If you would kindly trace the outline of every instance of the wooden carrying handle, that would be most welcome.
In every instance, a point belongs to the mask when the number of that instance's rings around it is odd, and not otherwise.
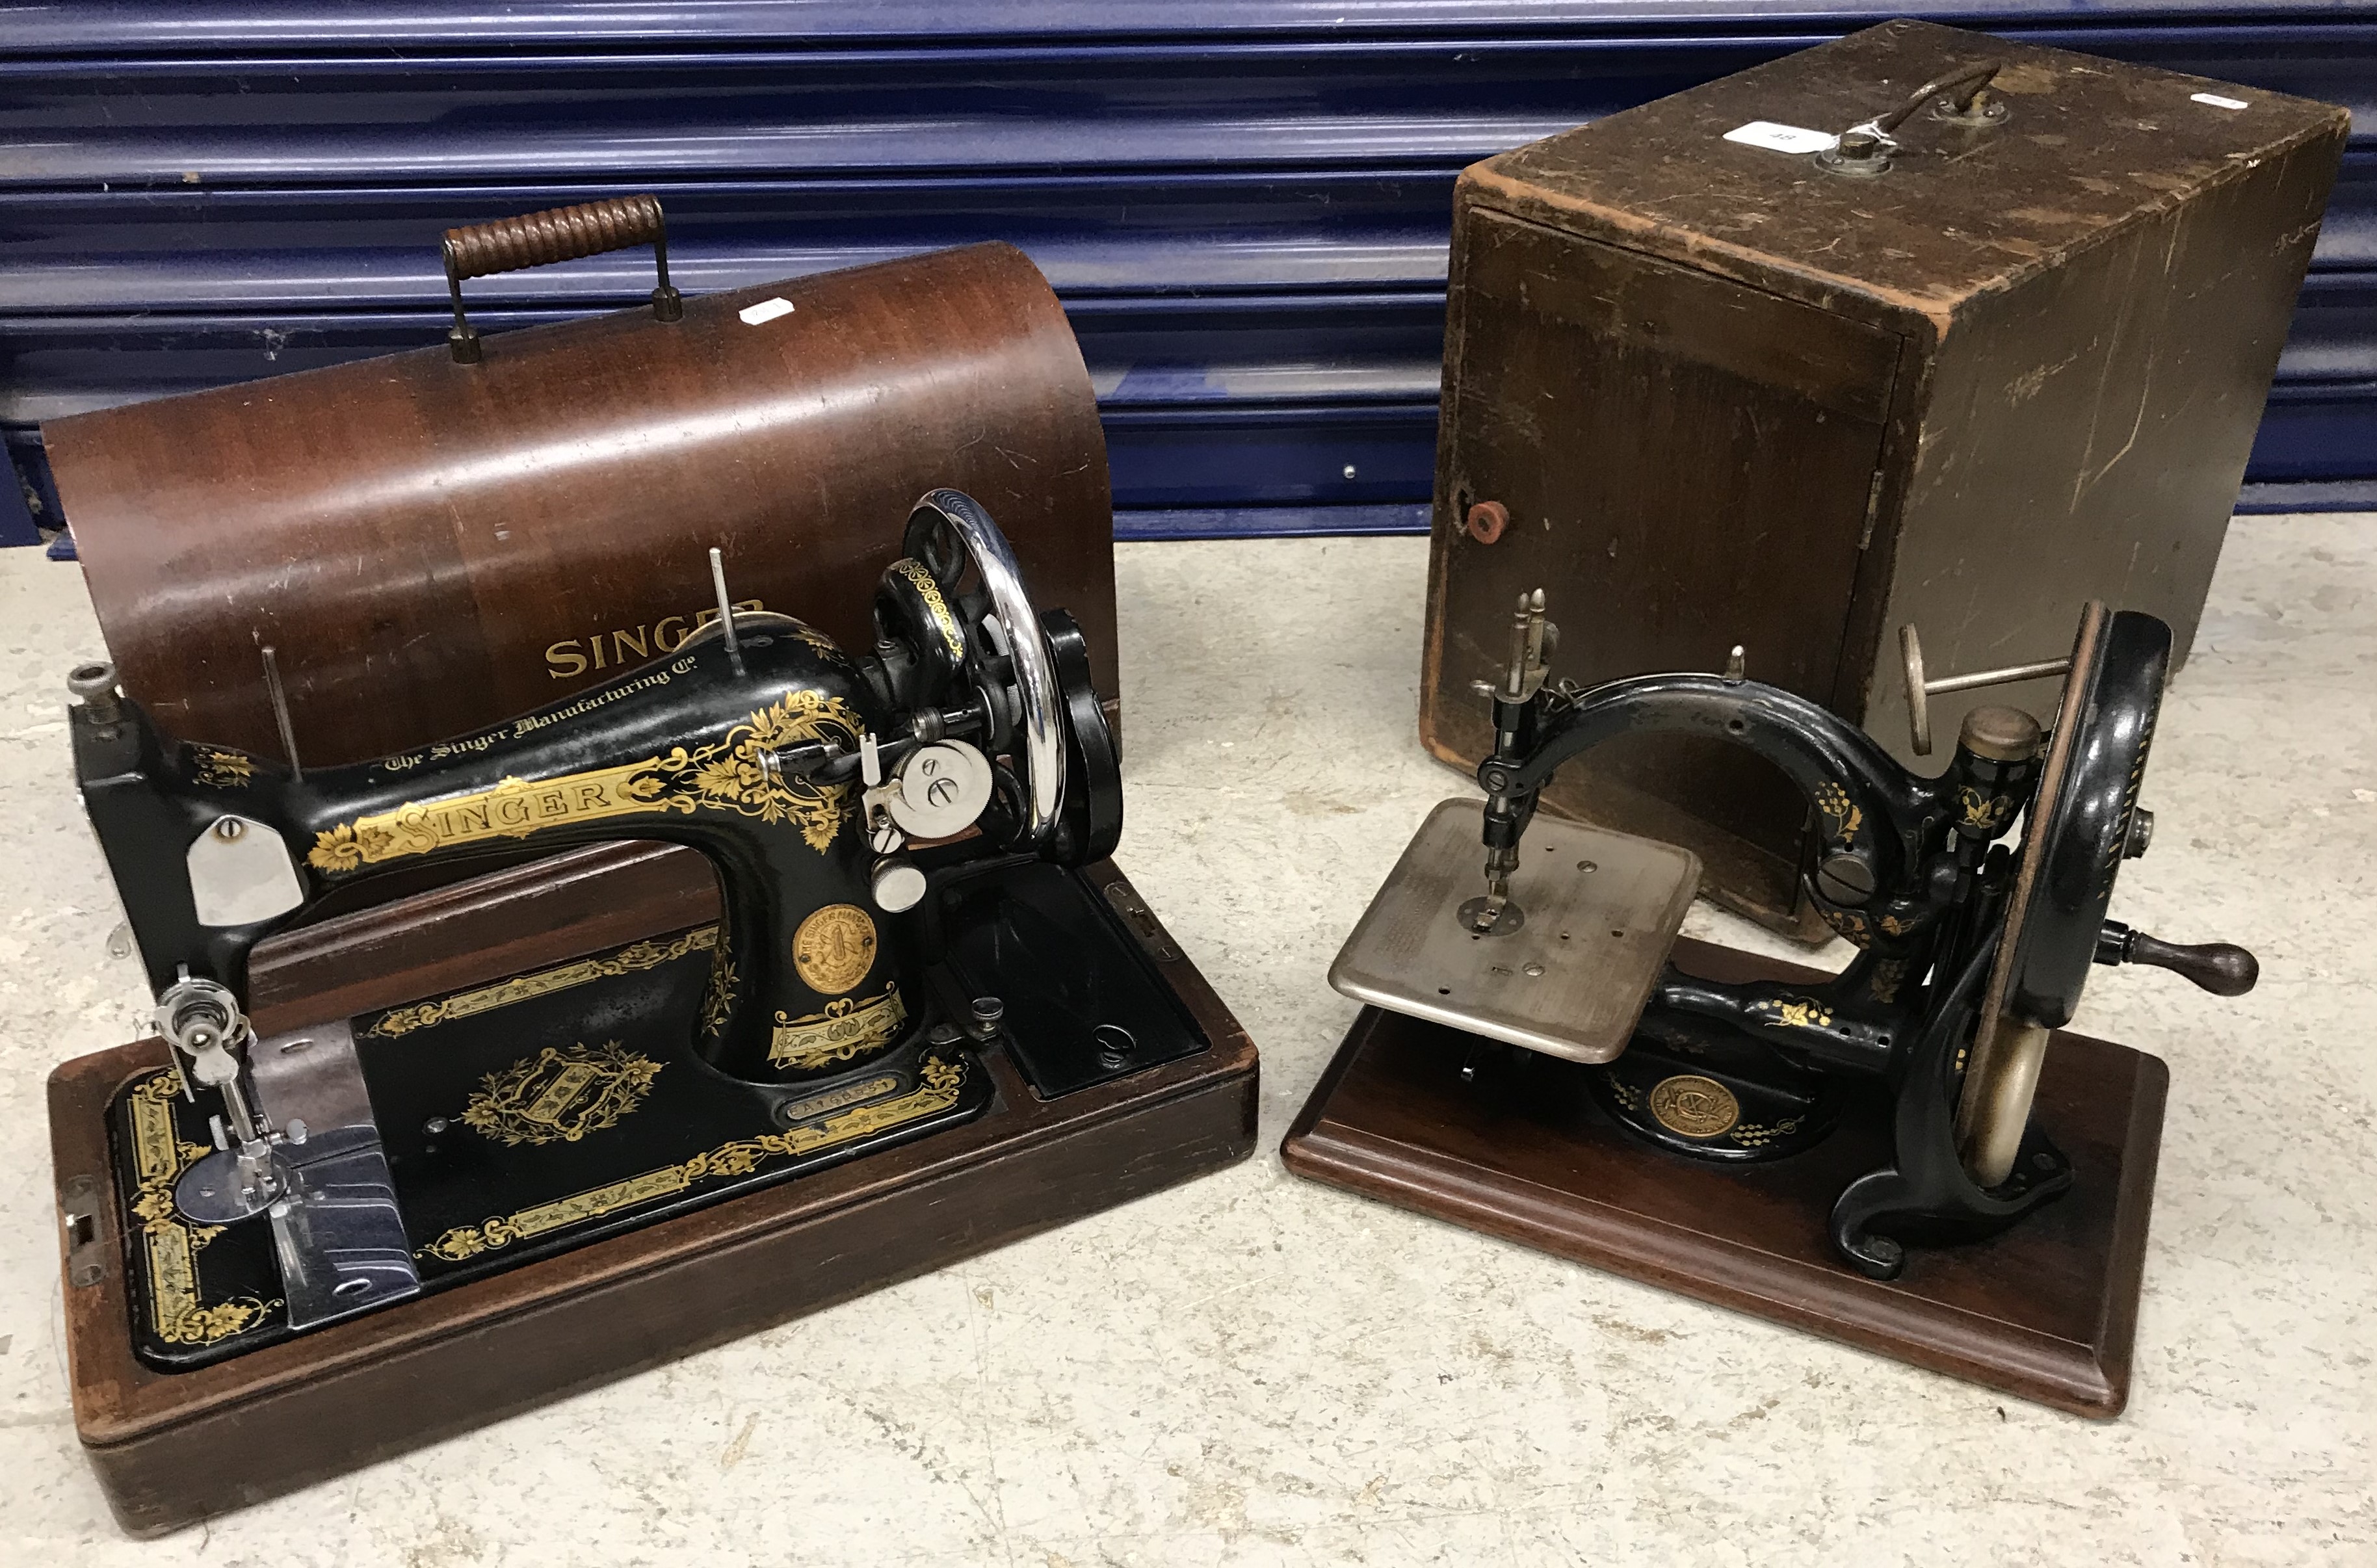
[[[441,246],[455,316],[448,344],[456,363],[477,364],[483,356],[479,336],[467,321],[460,293],[461,280],[578,258],[647,244],[653,245],[658,281],[651,296],[656,319],[674,322],[682,317],[682,299],[668,281],[665,219],[659,200],[651,195],[638,195],[556,209],[445,231]]]

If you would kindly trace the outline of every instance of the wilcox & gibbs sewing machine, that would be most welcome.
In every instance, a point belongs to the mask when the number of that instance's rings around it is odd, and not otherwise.
[[[715,615],[663,657],[512,721],[364,763],[307,770],[284,723],[286,760],[164,737],[103,664],[72,672],[74,765],[155,999],[155,1041],[66,1064],[52,1084],[78,1422],[125,1524],[150,1530],[220,1510],[1217,1167],[1251,1148],[1253,1049],[1111,865],[1123,818],[1119,762],[1080,631],[1063,610],[1035,608],[994,521],[964,494],[939,489],[920,500],[874,597],[875,645],[848,652],[793,616],[735,608],[714,549]],[[262,942],[353,883],[516,847],[553,849],[619,839],[688,845],[716,870],[717,912],[592,951],[556,949],[535,966],[357,1011],[285,1001],[267,1022],[251,995],[250,959]],[[238,1436],[241,1465],[206,1457]]]
[[[1915,628],[1903,632],[1915,752],[1929,753],[1928,697],[2060,673],[2065,680],[2050,734],[2029,712],[1993,704],[1971,712],[1943,772],[1923,778],[1819,704],[1747,678],[1740,648],[1725,674],[1639,676],[1583,690],[1547,676],[1557,636],[1540,591],[1518,598],[1503,678],[1477,684],[1493,714],[1494,748],[1477,772],[1487,797],[1439,806],[1344,944],[1332,984],[1368,1005],[1286,1143],[1299,1172],[2090,1414],[2116,1414],[2124,1398],[2166,1072],[2154,1058],[2057,1032],[2071,1021],[2093,964],[2157,964],[2223,997],[2251,989],[2258,966],[2242,948],[2172,946],[2108,917],[2116,872],[2149,846],[2154,820],[2137,799],[2172,651],[2169,628],[2153,616],[2088,605],[2070,657],[1944,680],[1927,677]],[[1701,868],[1682,848],[1535,817],[1538,793],[1559,767],[1613,736],[1643,731],[1706,736],[1749,748],[1798,787],[1817,825],[1807,896],[1857,955],[1834,976],[1678,940]]]

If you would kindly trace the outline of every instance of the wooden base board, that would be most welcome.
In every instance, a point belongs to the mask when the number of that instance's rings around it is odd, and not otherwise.
[[[1417,1020],[1365,1008],[1284,1143],[1283,1159],[1294,1173],[2082,1415],[2111,1418],[2125,1404],[2168,1071],[2157,1058],[2089,1037],[2058,1033],[2048,1056],[2034,1114],[2075,1167],[2074,1189],[1998,1238],[1958,1248],[1914,1249],[1900,1280],[1876,1283],[1838,1262],[1825,1227],[1833,1201],[1852,1179],[1889,1161],[1888,1129],[1881,1098],[1810,1152],[1766,1166],[1721,1168],[1644,1145],[1593,1107],[1574,1064],[1539,1058],[1458,1081],[1469,1035]],[[1722,981],[1821,977],[1801,967],[1684,940],[1674,960],[1687,973]]]
[[[987,1058],[998,1096],[982,1118],[927,1138],[191,1371],[161,1373],[134,1356],[121,1238],[66,1236],[66,1251],[103,1268],[68,1275],[64,1303],[77,1430],[122,1526],[149,1536],[246,1505],[860,1295],[1231,1165],[1253,1150],[1259,1070],[1255,1047],[1198,972],[1152,920],[1138,934],[1159,969],[1214,1043],[1209,1051],[1051,1101],[1039,1101],[1002,1051]],[[162,1047],[153,1040],[69,1060],[49,1081],[53,1149],[60,1194],[96,1192],[102,1227],[120,1211],[107,1158],[105,1108],[125,1082],[159,1067]],[[353,947],[328,942],[280,981],[293,998],[315,972],[328,991]],[[508,964],[549,963],[586,939],[557,926],[546,939],[507,946]],[[676,892],[665,889],[648,912],[663,922],[684,917]],[[358,917],[364,937],[404,912],[393,906]],[[416,917],[403,927],[426,960],[433,948]],[[1123,879],[1110,865],[1090,873],[1102,890]]]

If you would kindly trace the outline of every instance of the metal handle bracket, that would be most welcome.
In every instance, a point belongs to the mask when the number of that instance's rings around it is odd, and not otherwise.
[[[1899,145],[1891,133],[1928,102],[1933,105],[1935,116],[1953,124],[1979,127],[2001,123],[2008,115],[2004,104],[1987,90],[2001,67],[1996,62],[1968,66],[1924,83],[1895,107],[1842,131],[1834,148],[1816,153],[1817,165],[1833,174],[1867,179],[1887,173]]]

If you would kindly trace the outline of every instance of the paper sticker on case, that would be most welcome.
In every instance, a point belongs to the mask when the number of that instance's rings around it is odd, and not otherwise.
[[[1838,142],[1836,134],[1760,120],[1748,123],[1726,133],[1723,140],[1789,154],[1806,154],[1832,150]]]
[[[761,325],[794,312],[794,306],[789,300],[778,296],[747,306],[738,312],[739,318],[747,325]]]

